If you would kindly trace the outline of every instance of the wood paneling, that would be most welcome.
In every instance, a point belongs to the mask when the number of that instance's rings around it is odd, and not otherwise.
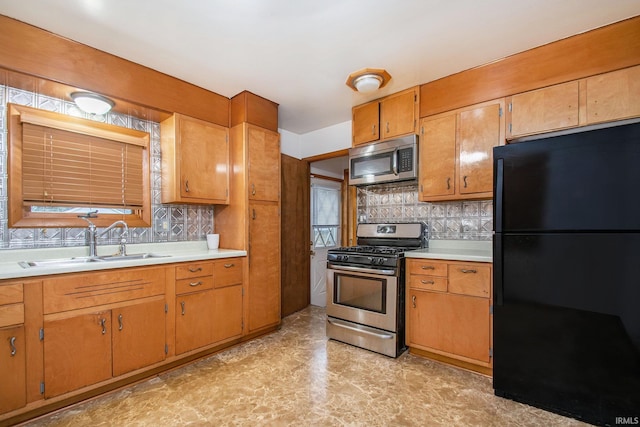
[[[169,112],[178,112],[227,127],[229,123],[229,99],[178,79],[32,26],[4,16],[0,16],[0,67],[95,92],[111,97]]]
[[[448,76],[422,85],[420,89],[420,116],[423,117],[498,98],[623,68],[640,64],[640,16],[538,47],[485,65]]]
[[[281,202],[282,214],[282,228],[281,242],[282,254],[281,258],[282,292],[281,300],[283,317],[307,307],[310,303],[310,174],[310,166],[308,162],[281,154],[281,165],[282,169],[281,178],[282,198]]]

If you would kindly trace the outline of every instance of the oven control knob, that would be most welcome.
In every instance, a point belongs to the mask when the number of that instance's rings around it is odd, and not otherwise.
[[[348,255],[340,255],[338,258],[339,262],[340,261],[346,262],[348,259],[349,258]]]

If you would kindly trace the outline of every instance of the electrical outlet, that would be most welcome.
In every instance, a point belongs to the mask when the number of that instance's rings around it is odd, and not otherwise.
[[[169,229],[169,221],[167,220],[163,220],[161,223],[162,232],[163,231],[168,231]]]

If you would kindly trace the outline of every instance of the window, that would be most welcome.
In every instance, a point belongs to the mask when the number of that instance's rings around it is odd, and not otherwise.
[[[149,161],[149,137],[147,133],[21,106],[9,104],[9,227],[84,227],[87,223],[77,218],[79,212],[85,212],[89,209],[98,209],[101,214],[94,222],[97,226],[105,226],[117,219],[123,219],[131,226],[150,226]]]
[[[312,206],[311,218],[314,247],[317,248],[332,247],[337,246],[337,242],[339,238],[340,218],[340,196],[341,198],[340,184],[328,181],[322,181],[313,179],[311,200]]]

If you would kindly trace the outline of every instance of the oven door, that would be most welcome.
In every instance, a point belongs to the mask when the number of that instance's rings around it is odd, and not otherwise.
[[[398,278],[395,274],[395,270],[378,270],[366,268],[333,265],[329,263],[327,269],[327,315],[333,317],[393,332],[397,332]]]

